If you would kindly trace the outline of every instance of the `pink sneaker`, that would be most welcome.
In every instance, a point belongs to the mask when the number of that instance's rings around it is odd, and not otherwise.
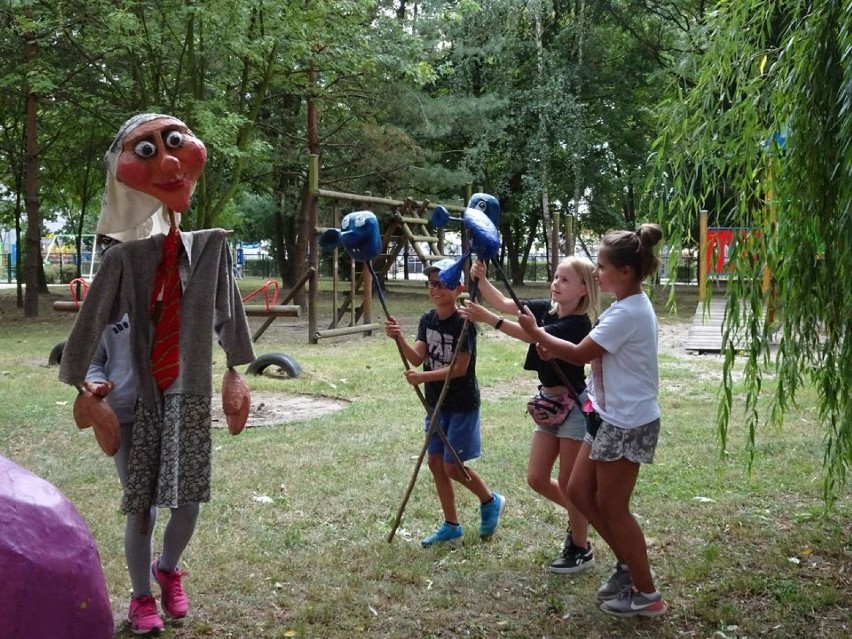
[[[130,622],[132,633],[139,635],[158,635],[164,628],[164,624],[158,613],[155,599],[150,594],[131,599],[129,609],[128,618]]]
[[[158,558],[152,562],[151,569],[152,575],[161,588],[161,600],[162,606],[166,614],[175,619],[185,617],[188,611],[189,604],[188,599],[182,587],[182,578],[189,573],[176,568],[170,572],[161,571],[158,567]]]

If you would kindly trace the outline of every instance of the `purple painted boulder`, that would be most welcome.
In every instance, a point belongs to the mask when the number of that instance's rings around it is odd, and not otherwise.
[[[96,545],[87,526],[71,502],[53,485],[0,455],[0,589],[0,635],[5,639],[110,639],[114,633],[114,623],[108,594]]]

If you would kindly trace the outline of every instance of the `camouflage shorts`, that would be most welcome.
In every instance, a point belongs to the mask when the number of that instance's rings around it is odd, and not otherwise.
[[[624,458],[638,464],[651,464],[653,460],[660,429],[660,418],[638,427],[629,429],[619,428],[603,420],[593,441],[588,434],[585,440],[592,446],[588,458],[597,461],[614,461]]]

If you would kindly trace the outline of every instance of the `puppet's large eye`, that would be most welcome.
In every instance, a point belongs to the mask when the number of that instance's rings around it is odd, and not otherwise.
[[[366,216],[357,216],[353,221],[355,226],[357,227],[361,227],[365,225],[366,221]]]
[[[165,132],[164,137],[164,141],[166,146],[171,149],[175,149],[180,147],[183,145],[184,137],[181,132],[176,130]]]
[[[156,146],[152,142],[148,140],[144,140],[136,144],[134,151],[136,155],[142,158],[150,158],[155,156],[157,152]]]

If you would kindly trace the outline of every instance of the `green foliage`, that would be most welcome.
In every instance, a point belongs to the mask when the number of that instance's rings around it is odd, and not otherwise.
[[[708,208],[726,225],[752,230],[733,246],[725,334],[725,374],[719,425],[724,446],[737,397],[732,374],[737,359],[744,360],[748,447],[754,453],[757,427],[764,417],[779,424],[798,399],[804,382],[812,380],[818,390],[818,405],[825,436],[825,496],[831,501],[845,481],[852,459],[852,353],[850,346],[852,281],[841,275],[852,269],[852,188],[847,177],[852,166],[848,85],[852,70],[848,52],[852,40],[851,2],[802,3],[795,0],[723,2],[707,21],[707,51],[695,65],[694,87],[670,101],[662,134],[656,142],[658,212],[670,238],[692,242],[699,209]],[[769,378],[779,380],[767,406],[759,400]],[[770,349],[771,337],[777,330],[782,338],[776,355]],[[770,288],[761,286],[765,266],[773,276]],[[775,309],[777,324],[763,309]],[[777,134],[786,136],[785,144],[778,143]]]
[[[121,122],[138,111],[169,112],[185,120],[209,147],[208,164],[183,223],[187,229],[231,225],[233,198],[244,192],[274,202],[270,237],[291,272],[304,268],[304,223],[307,152],[320,153],[322,188],[451,202],[459,202],[468,183],[498,195],[505,205],[507,248],[517,256],[529,246],[533,230],[541,227],[541,192],[548,190],[553,208],[567,213],[577,192],[588,204],[583,225],[595,231],[631,224],[636,205],[633,185],[642,173],[649,125],[645,104],[655,101],[660,86],[654,81],[678,24],[671,14],[637,11],[634,3],[484,1],[401,3],[367,0],[297,3],[149,0],[116,3],[105,0],[42,0],[7,4],[0,12],[0,48],[7,63],[0,78],[0,118],[0,183],[23,190],[23,83],[27,77],[39,92],[40,194],[43,211],[62,212],[75,230],[91,228],[103,182],[102,154]],[[32,69],[24,63],[23,41],[29,33],[39,47]],[[315,140],[306,120],[309,102],[319,114]]]

